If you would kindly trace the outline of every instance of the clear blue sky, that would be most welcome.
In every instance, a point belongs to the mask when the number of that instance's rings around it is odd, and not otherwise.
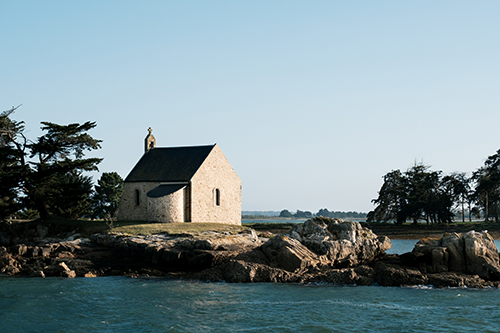
[[[14,118],[26,122],[27,134],[32,140],[40,135],[40,121],[48,121],[63,124],[92,120],[99,125],[90,134],[103,140],[102,149],[92,155],[104,157],[100,172],[116,171],[124,178],[143,153],[143,141],[151,125],[159,146],[200,145],[218,143],[243,181],[243,210],[309,210],[315,212],[319,209],[369,211],[382,183],[382,176],[393,169],[405,170],[416,162],[424,162],[435,170],[472,172],[483,164],[485,158],[500,149],[500,1],[102,1],[4,1],[0,3],[0,89],[1,111],[22,103]]]

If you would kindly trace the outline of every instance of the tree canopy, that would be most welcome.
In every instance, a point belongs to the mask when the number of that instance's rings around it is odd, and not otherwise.
[[[68,217],[77,217],[89,212],[91,206],[90,197],[92,193],[92,182],[90,177],[82,175],[84,171],[98,171],[97,165],[101,162],[102,158],[84,158],[85,152],[100,148],[100,140],[92,138],[87,132],[96,126],[96,122],[87,122],[80,124],[61,125],[43,121],[41,129],[46,133],[33,142],[27,140],[23,133],[24,129],[24,122],[18,122],[10,119],[16,108],[11,109],[0,114],[0,132],[1,136],[0,147],[0,218],[4,218],[23,207],[36,209],[42,219],[52,214]]]
[[[500,149],[494,154],[488,157],[483,166],[473,172],[471,178],[462,172],[455,172],[445,176],[442,171],[433,171],[421,164],[416,164],[405,172],[394,170],[383,176],[384,181],[377,198],[372,201],[375,205],[375,209],[368,214],[367,218],[368,222],[382,222],[393,221],[400,224],[409,220],[414,222],[423,221],[430,223],[448,223],[453,221],[455,215],[461,215],[465,222],[466,206],[470,221],[473,215],[479,215],[482,210],[486,221],[493,217],[500,222]]]
[[[292,218],[293,216],[293,215],[289,210],[285,209],[280,212],[279,217],[286,218]]]
[[[453,210],[456,201],[462,194],[463,189],[466,188],[466,182],[464,177],[455,175],[443,176],[442,171],[433,171],[427,166],[420,164],[416,164],[405,172],[398,170],[394,170],[388,173],[384,177],[384,182],[379,192],[379,196],[372,201],[377,207],[367,215],[368,222],[381,222],[394,221],[400,225],[409,219],[415,223],[421,220],[434,223],[446,223],[451,222],[454,215]]]
[[[123,187],[124,181],[117,172],[104,172],[98,181],[98,185],[95,186],[95,193],[92,200],[93,202],[93,211],[92,216],[97,218],[112,219],[116,217],[119,202],[123,192]]]
[[[0,115],[0,220],[4,219],[22,208],[21,199],[21,192],[23,184],[23,179],[27,172],[24,156],[24,147],[27,141],[24,135],[24,123],[11,120],[10,116],[19,106],[3,112]]]
[[[472,195],[478,205],[484,212],[485,220],[489,220],[490,216],[495,218],[497,222],[499,221],[500,205],[500,148],[496,153],[488,157],[484,163],[484,166],[474,172],[472,178],[475,182],[475,187]]]
[[[295,214],[292,214],[289,210],[285,209],[280,212],[279,217],[288,218],[298,218],[296,219],[310,218],[314,216],[319,216],[335,218],[362,218],[367,217],[365,213],[356,212],[352,211],[347,212],[339,211],[330,211],[326,208],[321,208],[318,212],[314,214],[309,211],[305,211],[297,210]]]

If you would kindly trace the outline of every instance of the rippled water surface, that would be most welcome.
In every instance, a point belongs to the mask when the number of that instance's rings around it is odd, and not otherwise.
[[[415,245],[419,240],[407,240],[391,239],[391,243],[392,245],[391,249],[387,250],[386,253],[391,254],[400,254],[412,251]]]
[[[64,279],[54,278],[14,278],[0,277],[0,332],[383,332],[500,332],[500,290],[449,289],[365,287],[344,287],[328,285],[248,284],[207,283],[177,280],[153,279],[134,279],[119,277]]]

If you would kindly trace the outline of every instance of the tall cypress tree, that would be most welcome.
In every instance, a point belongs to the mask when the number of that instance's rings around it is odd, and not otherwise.
[[[23,179],[27,172],[25,161],[24,147],[27,141],[23,133],[24,129],[24,123],[11,120],[10,116],[19,106],[3,112],[0,115],[0,220],[5,219],[22,208],[21,196],[23,185]]]
[[[45,218],[52,214],[70,217],[77,217],[89,212],[92,189],[90,178],[82,175],[83,171],[95,171],[102,158],[84,158],[85,152],[100,148],[100,140],[92,138],[87,132],[96,126],[95,122],[76,123],[67,125],[60,125],[43,121],[41,129],[47,133],[30,143],[23,134],[24,123],[11,120],[10,117],[16,108],[0,113],[0,219],[4,218],[22,208],[34,208],[38,211],[41,218]]]
[[[42,122],[42,130],[48,133],[38,138],[36,142],[28,145],[30,152],[30,158],[35,158],[37,162],[32,162],[32,171],[29,176],[28,187],[28,195],[32,204],[38,211],[41,218],[46,218],[52,212],[64,213],[64,203],[58,199],[68,185],[60,182],[67,179],[81,190],[85,190],[85,180],[81,178],[83,171],[98,171],[97,165],[103,160],[99,158],[84,158],[84,152],[100,148],[100,141],[93,138],[86,132],[96,126],[96,122],[86,122],[82,125],[75,123],[67,125],[60,125],[48,122]],[[86,195],[81,194],[81,200],[88,201],[93,190],[87,186]],[[91,208],[88,204],[87,212]],[[72,218],[75,214],[69,214]],[[73,176],[73,181],[69,180]]]
[[[123,187],[124,181],[117,172],[104,172],[98,181],[98,185],[95,186],[95,194],[93,198],[93,211],[92,216],[99,218],[112,219],[116,217],[119,202],[123,192]]]

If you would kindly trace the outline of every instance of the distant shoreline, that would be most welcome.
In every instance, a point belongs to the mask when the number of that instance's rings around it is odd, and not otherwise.
[[[366,226],[378,235],[384,235],[392,239],[413,239],[436,238],[440,238],[443,234],[456,232],[459,233],[467,232],[473,230],[480,232],[480,231],[487,230],[491,237],[496,240],[500,240],[500,225],[491,227],[484,228],[484,223],[477,223],[479,224],[466,226],[462,225],[453,225],[433,226],[427,229],[422,226],[415,226],[417,227],[407,226],[372,226],[374,225]]]
[[[436,224],[430,225],[422,224],[414,225],[412,224],[398,225],[387,223],[370,223],[362,222],[362,225],[370,229],[378,235],[388,236],[391,239],[412,239],[439,238],[444,234],[454,232],[460,233],[473,230],[478,231],[487,230],[491,237],[497,240],[500,240],[500,223],[490,222],[474,222],[468,223]],[[280,220],[289,221],[288,223],[284,222],[275,223],[271,222],[259,223],[260,222],[250,223],[244,223],[242,218],[243,225],[261,231],[268,231],[275,234],[286,233],[296,223],[302,219],[290,219],[280,218]],[[246,221],[260,221],[275,220],[268,218],[263,219],[250,219]]]

